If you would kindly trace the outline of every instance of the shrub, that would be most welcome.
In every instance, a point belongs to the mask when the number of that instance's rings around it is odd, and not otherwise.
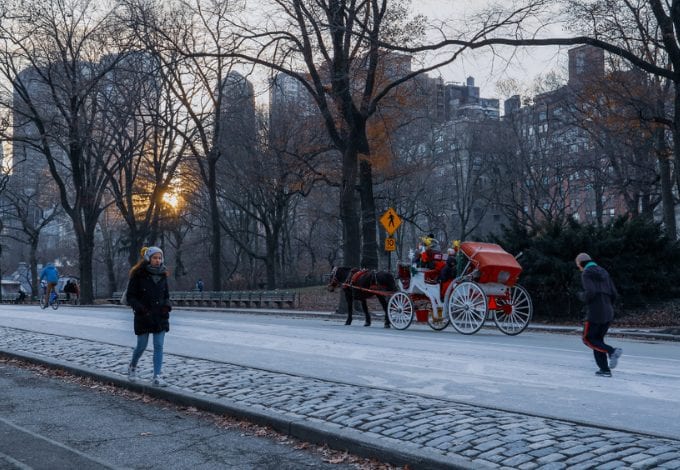
[[[519,226],[504,227],[502,235],[494,240],[511,253],[524,252],[519,261],[524,270],[520,280],[532,296],[536,318],[569,319],[580,317],[582,305],[576,299],[576,293],[581,289],[580,274],[574,263],[575,256],[580,252],[587,252],[599,264],[609,271],[621,295],[621,308],[632,307],[641,304],[680,296],[680,244],[667,238],[663,233],[659,224],[638,219],[619,218],[604,226],[580,224],[573,220],[561,224],[555,223],[546,224],[533,233]]]

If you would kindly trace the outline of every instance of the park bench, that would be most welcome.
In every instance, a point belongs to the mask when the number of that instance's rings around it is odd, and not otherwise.
[[[21,295],[17,292],[13,293],[7,293],[2,295],[2,300],[1,298],[0,303],[5,303],[3,304],[10,303],[17,303],[18,300],[20,296]]]
[[[106,299],[109,303],[120,304],[121,296],[122,298],[123,291],[115,291],[110,298]]]
[[[280,308],[287,307],[291,308],[295,306],[297,299],[297,294],[294,292],[282,291],[209,291],[205,292],[193,291],[170,291],[170,301],[176,306],[242,308],[268,308],[273,307]],[[108,301],[115,304],[120,304],[120,298],[123,291],[116,291]]]

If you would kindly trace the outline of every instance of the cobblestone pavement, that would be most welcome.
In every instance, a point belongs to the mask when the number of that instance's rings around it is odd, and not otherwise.
[[[269,414],[306,424],[306,437],[313,437],[316,429],[320,440],[329,440],[341,447],[348,442],[371,442],[363,452],[397,463],[410,463],[412,468],[439,468],[588,469],[641,468],[680,469],[680,441],[559,420],[492,409],[400,392],[333,382],[165,353],[164,371],[172,393],[197,395],[210,402],[232,404],[251,411],[260,421]],[[0,352],[56,361],[76,369],[93,370],[123,379],[132,348],[73,338],[0,327]],[[151,354],[144,354],[138,370],[151,372]]]

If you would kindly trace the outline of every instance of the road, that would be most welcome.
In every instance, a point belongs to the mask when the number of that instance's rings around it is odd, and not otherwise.
[[[506,410],[564,419],[680,439],[677,411],[680,407],[680,343],[611,338],[611,343],[625,351],[613,378],[594,377],[595,366],[591,351],[584,346],[577,335],[568,335],[527,332],[515,337],[508,337],[492,329],[482,331],[472,336],[462,336],[449,329],[439,333],[417,324],[404,331],[384,330],[377,321],[370,329],[357,324],[347,327],[339,320],[259,315],[177,309],[172,313],[170,333],[166,337],[165,352],[351,384],[369,386]],[[0,310],[0,325],[133,347],[131,312],[126,308],[61,307],[58,311],[41,311],[33,306],[2,306]]]

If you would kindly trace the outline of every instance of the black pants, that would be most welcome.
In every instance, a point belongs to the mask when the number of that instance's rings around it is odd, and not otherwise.
[[[600,369],[606,371],[610,370],[608,363],[608,355],[610,355],[614,352],[614,348],[608,345],[603,341],[611,323],[595,323],[586,321],[584,326],[583,335],[583,340],[584,344],[593,350],[595,361]]]

